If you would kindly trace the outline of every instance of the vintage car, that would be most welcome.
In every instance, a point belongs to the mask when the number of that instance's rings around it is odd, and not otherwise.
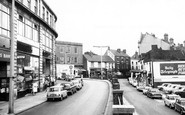
[[[180,86],[180,84],[171,84],[170,87],[165,88],[163,91],[163,92],[168,93],[172,93],[172,91],[176,89],[176,88]]]
[[[82,86],[82,81],[80,79],[76,79],[71,82],[75,83],[73,84],[76,85],[77,90],[78,90],[82,89],[83,85]]]
[[[143,94],[146,95],[149,89],[153,88],[149,86],[145,86],[143,90]]]
[[[112,78],[112,85],[113,89],[120,89],[120,85],[118,79],[119,78]]]
[[[181,97],[178,95],[172,94],[168,94],[168,96],[167,94],[165,98],[163,98],[165,106],[167,106],[171,108],[174,108],[174,104],[176,100],[177,99]]]
[[[71,94],[71,95],[77,92],[77,89],[76,84],[75,86],[73,82],[64,82],[66,83],[62,83],[59,85],[63,86],[66,91],[67,89],[67,94]]]
[[[181,115],[185,114],[185,98],[180,98],[176,99],[176,100],[174,104],[174,107],[176,111],[180,112]]]
[[[145,86],[143,85],[139,85],[135,87],[137,88],[136,89],[141,92],[143,91],[144,88],[145,90]]]
[[[63,98],[67,98],[68,94],[67,96],[67,91],[66,89],[65,91],[63,86],[51,86],[53,87],[49,87],[49,89],[47,91],[47,101],[51,100],[52,98],[52,100],[57,99],[63,100]]]
[[[156,88],[152,88],[150,89],[149,89],[146,95],[148,96],[146,97],[153,98],[151,99],[156,98],[162,99],[162,95],[160,91]]]
[[[160,85],[156,87],[160,90],[163,90],[163,88],[168,86],[170,83],[164,83],[161,85]]]
[[[173,93],[181,91],[185,91],[185,85],[181,85],[177,87],[171,92]]]

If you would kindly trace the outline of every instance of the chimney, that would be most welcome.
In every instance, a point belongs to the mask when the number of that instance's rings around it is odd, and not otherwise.
[[[151,48],[152,46],[152,50],[157,50],[158,49],[157,45],[152,45]]]
[[[167,42],[168,42],[168,34],[165,33],[164,36],[164,41]]]
[[[110,50],[110,46],[108,46],[108,50]]]
[[[120,53],[121,51],[121,49],[117,49],[117,52]]]
[[[123,52],[125,55],[126,53],[126,49],[123,49],[122,53]]]
[[[183,41],[184,46],[185,48],[185,41]]]
[[[174,39],[172,38],[171,37],[169,41],[171,45],[172,44],[174,43]]]

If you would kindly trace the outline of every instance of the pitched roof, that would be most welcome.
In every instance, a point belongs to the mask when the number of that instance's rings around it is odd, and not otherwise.
[[[110,49],[111,52],[116,56],[122,56],[131,57],[125,53],[121,51],[119,52],[116,50]]]
[[[99,55],[92,55],[84,54],[84,56],[88,61],[93,62],[101,62],[101,56]],[[113,62],[113,60],[108,56],[102,56],[102,62]]]

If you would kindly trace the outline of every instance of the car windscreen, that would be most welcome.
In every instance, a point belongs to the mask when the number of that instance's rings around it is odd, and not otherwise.
[[[57,87],[52,87],[54,88],[50,88],[49,91],[50,92],[55,92],[59,91],[59,88]]]

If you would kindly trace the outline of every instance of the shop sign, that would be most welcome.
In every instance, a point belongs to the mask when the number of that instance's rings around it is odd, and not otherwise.
[[[185,63],[161,63],[160,66],[160,74],[163,75],[185,75]]]

